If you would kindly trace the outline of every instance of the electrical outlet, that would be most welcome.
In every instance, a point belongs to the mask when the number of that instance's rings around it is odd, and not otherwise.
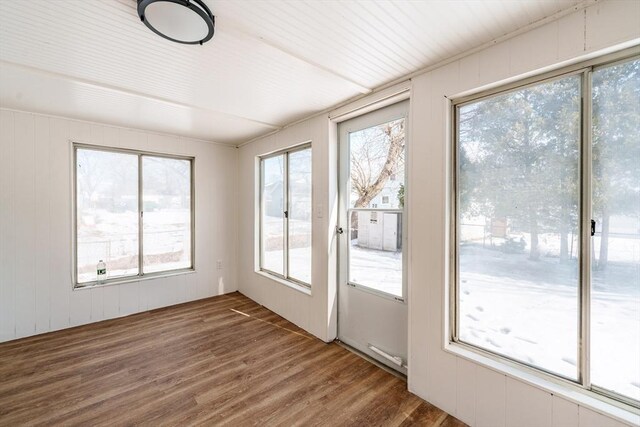
[[[221,260],[217,260],[217,269],[220,270],[222,269],[222,262]]]

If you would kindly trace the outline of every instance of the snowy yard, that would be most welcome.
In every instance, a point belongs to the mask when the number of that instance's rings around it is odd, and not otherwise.
[[[138,274],[138,225],[137,212],[112,213],[104,210],[94,210],[86,209],[83,216],[79,220],[81,224],[78,228],[78,279],[81,283],[96,279],[96,265],[101,258],[107,265],[107,278],[114,278]],[[146,213],[144,223],[145,273],[186,268],[191,265],[190,254],[191,239],[190,216],[189,210],[166,209]]]
[[[358,284],[400,297],[402,296],[402,251],[394,252],[362,248],[357,245],[357,239],[352,239],[350,249],[349,281]]]
[[[460,340],[573,379],[577,377],[578,347],[578,294],[577,263],[560,264],[557,258],[543,258],[538,261],[529,261],[526,254],[509,254],[476,246],[463,246],[461,251],[460,280]],[[591,351],[592,383],[640,399],[640,297],[638,265],[628,264],[610,264],[606,276],[600,272],[594,272],[591,311]],[[615,283],[614,289],[607,284]]]
[[[397,296],[402,296],[402,252],[392,252],[360,248],[356,245],[358,239],[353,239],[350,251],[350,281],[362,285]],[[289,262],[290,276],[311,284],[311,272],[309,268],[309,261],[311,257],[311,246],[299,248],[292,248],[289,252]],[[282,250],[265,251],[264,266],[281,267],[283,254]]]

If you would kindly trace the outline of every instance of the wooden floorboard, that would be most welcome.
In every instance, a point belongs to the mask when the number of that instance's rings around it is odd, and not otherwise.
[[[0,426],[41,425],[204,425],[263,426],[326,425],[398,426],[417,425],[440,427],[465,426],[460,421],[408,392],[403,380],[336,344],[326,344],[239,293],[221,296],[0,344]]]

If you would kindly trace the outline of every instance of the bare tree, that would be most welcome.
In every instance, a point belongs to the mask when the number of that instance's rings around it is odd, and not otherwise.
[[[397,120],[361,131],[363,138],[357,147],[352,147],[351,158],[351,177],[352,187],[358,198],[355,202],[355,207],[367,207],[372,200],[381,192],[393,174],[397,173],[404,163],[405,134],[404,129],[404,120]]]

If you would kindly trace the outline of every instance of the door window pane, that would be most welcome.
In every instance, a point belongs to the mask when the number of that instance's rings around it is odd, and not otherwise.
[[[289,186],[288,237],[289,276],[305,283],[311,283],[311,268],[312,206],[311,201],[312,197],[311,148],[289,153],[288,180]]]
[[[458,239],[458,323],[460,340],[493,352],[575,380],[578,372],[579,278],[578,271],[579,165],[581,85],[579,76],[573,76],[498,95],[459,107],[457,113],[458,201],[457,223]]]
[[[593,239],[591,305],[591,381],[595,385],[640,401],[640,158],[640,59],[594,71],[592,83],[593,117],[592,141],[593,169],[592,173],[593,215],[598,230]]]
[[[405,119],[403,118],[349,133],[350,200],[349,231],[348,281],[352,283],[399,297],[403,297],[402,213],[391,209],[401,210],[404,205],[404,183]],[[390,211],[372,210],[381,207]]]
[[[284,212],[285,197],[284,174],[284,155],[279,155],[262,160],[262,166],[261,195],[262,199],[261,226],[261,268],[284,275],[284,228],[285,223]]]
[[[101,259],[106,263],[107,279],[138,274],[138,159],[136,155],[78,148],[76,154],[76,187],[77,199],[76,203],[77,239],[77,283],[85,283],[97,280],[97,264]]]
[[[191,267],[191,161],[159,157],[142,156],[143,208],[143,248],[144,254],[143,269],[144,273],[182,269]]]

